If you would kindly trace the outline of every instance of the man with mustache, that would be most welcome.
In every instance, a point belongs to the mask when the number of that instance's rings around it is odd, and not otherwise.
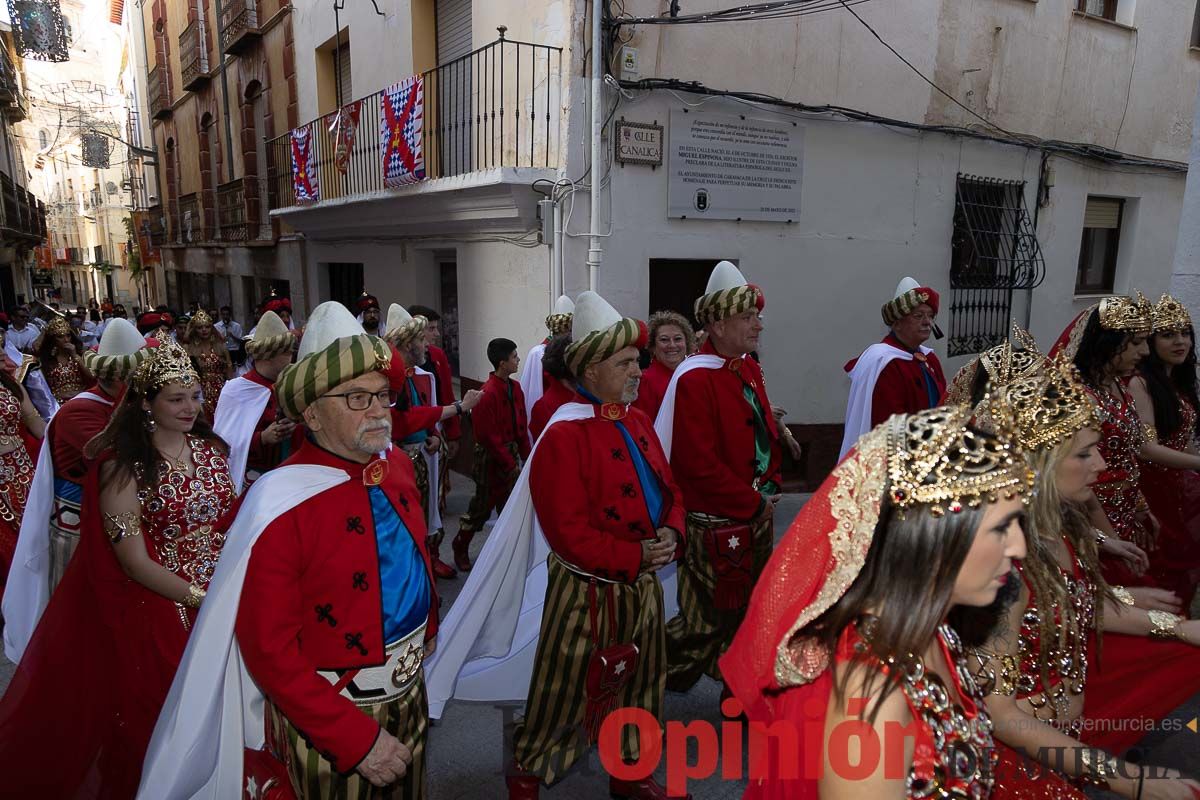
[[[424,797],[424,749],[428,719],[421,665],[437,633],[437,600],[425,542],[426,529],[411,462],[402,450],[390,447],[392,394],[386,373],[393,357],[385,341],[368,335],[343,305],[330,301],[317,307],[308,322],[295,363],[283,369],[273,389],[283,413],[306,427],[309,439],[282,465],[259,478],[247,492],[227,537],[226,549],[209,588],[207,613],[191,634],[200,639],[184,658],[145,761],[140,796],[150,798],[239,797],[247,786],[252,797],[268,780],[289,781],[298,798],[365,797],[375,787],[388,787],[388,797]]]
[[[760,288],[747,282],[740,270],[727,260],[715,266],[703,295],[695,301],[695,317],[707,334],[699,352],[675,368],[655,425],[683,494],[683,503],[687,510],[687,553],[678,570],[678,615],[666,625],[670,662],[666,688],[676,691],[687,691],[704,675],[721,681],[717,659],[731,641],[746,612],[750,593],[773,548],[773,512],[780,495],[781,435],[767,395],[761,366],[750,354],[758,350],[765,296]],[[669,599],[673,596],[669,582],[664,589]]]
[[[847,363],[844,368],[850,377],[851,385],[846,414],[844,438],[839,458],[844,457],[860,436],[895,414],[912,414],[938,405],[946,390],[946,381],[939,359],[932,349],[923,345],[933,335],[941,339],[941,332],[935,321],[939,308],[939,295],[934,289],[922,286],[914,278],[906,277],[898,285],[893,299],[882,306],[881,314],[890,331],[881,342],[870,346],[857,358]]]

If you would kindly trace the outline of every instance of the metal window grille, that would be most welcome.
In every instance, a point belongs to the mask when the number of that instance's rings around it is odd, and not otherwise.
[[[1045,263],[1024,202],[1025,182],[958,174],[950,278],[951,292],[949,353],[950,357],[979,353],[1004,341],[1009,331],[1013,291],[1036,288],[1045,277]]]

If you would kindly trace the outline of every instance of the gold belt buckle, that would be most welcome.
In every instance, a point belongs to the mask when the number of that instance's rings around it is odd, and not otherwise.
[[[406,645],[403,652],[400,656],[391,678],[394,687],[398,689],[403,688],[415,677],[421,666],[423,659],[423,651],[424,645],[418,636],[417,640]]]

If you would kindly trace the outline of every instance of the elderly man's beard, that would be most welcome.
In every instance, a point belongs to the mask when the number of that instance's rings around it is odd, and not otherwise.
[[[391,421],[389,417],[378,420],[366,420],[359,426],[354,443],[354,449],[362,453],[373,454],[381,452],[386,448],[391,438]]]
[[[621,402],[625,404],[630,404],[636,401],[640,384],[640,378],[632,378],[627,380],[623,389],[621,397]]]

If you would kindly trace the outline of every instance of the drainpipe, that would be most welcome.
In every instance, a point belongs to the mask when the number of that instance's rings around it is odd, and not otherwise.
[[[601,153],[602,119],[602,66],[601,43],[602,39],[601,24],[602,20],[601,5],[602,0],[592,0],[592,47],[591,124],[591,149],[590,230],[588,258],[589,289],[596,292],[598,280],[598,272],[602,257],[602,251],[599,233],[600,215]]]

